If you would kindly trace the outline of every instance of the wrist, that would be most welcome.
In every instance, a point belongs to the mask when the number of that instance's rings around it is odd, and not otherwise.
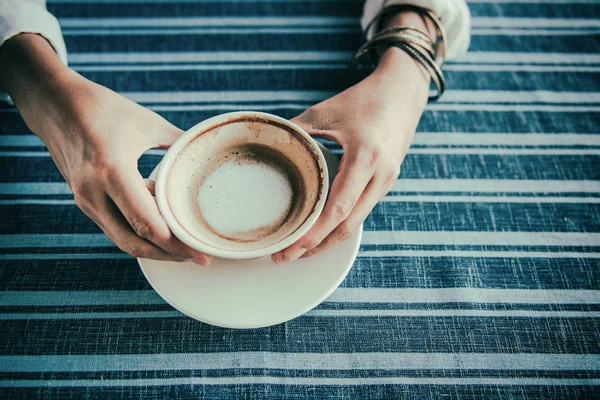
[[[22,84],[32,85],[36,89],[47,86],[54,86],[73,72],[62,62],[49,43],[41,35],[29,33],[22,33],[6,41],[0,50],[0,87],[14,98],[18,98],[25,91]]]
[[[430,75],[422,65],[403,50],[395,46],[391,46],[381,52],[378,65],[375,71],[382,79],[386,79],[390,85],[398,85],[403,86],[403,89],[409,89],[417,98],[417,103],[425,105],[428,97],[430,84]],[[418,13],[413,11],[403,11],[389,16],[382,21],[379,29],[383,29],[393,26],[404,26],[417,29],[429,35],[433,40],[436,36],[435,28],[431,22]]]
[[[82,78],[63,63],[48,42],[40,35],[28,33],[22,33],[6,41],[0,49],[0,89],[6,91],[15,103],[26,123],[34,133],[40,134],[40,128],[45,125],[53,115],[52,109],[59,99],[63,97],[68,87],[72,86],[72,82]]]
[[[435,25],[427,18],[418,12],[407,10],[392,14],[391,14],[381,20],[380,29],[381,30],[395,26],[404,26],[419,30],[424,33],[435,43],[437,36]]]
[[[371,76],[381,82],[381,87],[386,87],[394,93],[392,97],[393,101],[404,107],[410,106],[410,108],[422,111],[427,103],[429,94],[430,78],[428,74],[419,63],[401,49],[394,47],[390,47],[381,56],[377,67]]]

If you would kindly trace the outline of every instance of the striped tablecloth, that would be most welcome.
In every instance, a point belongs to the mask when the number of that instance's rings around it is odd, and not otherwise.
[[[29,132],[16,110],[6,105],[0,111],[0,233],[0,398],[73,397],[138,397],[347,399],[530,398],[578,398],[600,396],[600,5],[597,1],[528,0],[470,1],[473,20],[471,52],[445,67],[450,91],[425,111],[412,148],[393,191],[376,206],[366,223],[360,254],[342,287],[317,309],[286,324],[258,330],[229,330],[206,325],[177,313],[153,292],[133,259],[119,252],[92,222],[77,209],[70,192],[40,141]],[[264,110],[290,118],[312,104],[352,84],[352,75],[345,70],[350,52],[358,46],[361,1],[303,1],[287,0],[217,1],[51,0],[48,8],[60,18],[74,70],[155,110],[183,129],[220,112],[242,109]],[[161,157],[155,153],[142,157],[139,168],[147,175]]]

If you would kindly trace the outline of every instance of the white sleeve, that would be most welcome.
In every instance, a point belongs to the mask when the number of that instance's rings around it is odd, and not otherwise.
[[[446,59],[450,60],[455,57],[466,52],[469,46],[471,25],[470,14],[467,4],[464,0],[367,0],[365,3],[363,16],[361,20],[361,24],[364,30],[368,24],[384,7],[395,4],[404,4],[425,7],[431,9],[440,19],[446,31],[448,44],[448,49],[446,53]],[[372,37],[373,31],[367,33],[368,38]]]
[[[67,52],[60,26],[57,19],[46,10],[46,0],[0,0],[0,46],[9,39],[21,33],[36,33],[41,35],[49,42],[63,62],[67,65]]]

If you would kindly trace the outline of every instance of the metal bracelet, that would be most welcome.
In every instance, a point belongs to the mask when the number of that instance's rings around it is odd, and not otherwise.
[[[412,35],[407,35],[401,26],[398,29],[380,33],[362,46],[353,57],[350,65],[354,66],[366,55],[370,55],[372,59],[375,49],[379,46],[394,46],[399,48],[409,55],[422,66],[429,75],[437,90],[435,94],[429,97],[430,102],[437,99],[445,92],[446,85],[443,73],[438,65],[433,58],[433,53],[429,51],[431,46],[424,45]]]
[[[435,53],[435,61],[440,67],[444,64],[447,48],[447,43],[445,30],[441,22],[441,20],[431,9],[419,6],[402,4],[404,5],[390,5],[382,9],[367,25],[363,33],[362,42],[366,42],[366,38],[369,31],[379,23],[383,17],[391,13],[398,13],[402,11],[414,11],[431,20],[435,27],[437,36],[434,43]]]

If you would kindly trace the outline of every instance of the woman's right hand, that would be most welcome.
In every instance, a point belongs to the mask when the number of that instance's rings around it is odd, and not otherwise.
[[[35,34],[22,34],[6,42],[0,52],[0,84],[11,95],[29,128],[43,140],[58,168],[73,192],[76,203],[83,212],[94,221],[119,248],[133,256],[171,261],[190,260],[205,266],[210,263],[211,257],[188,247],[174,236],[161,216],[154,200],[137,168],[138,159],[148,149],[157,147],[168,148],[183,132],[160,116],[104,87],[87,80],[62,64],[46,40]]]

